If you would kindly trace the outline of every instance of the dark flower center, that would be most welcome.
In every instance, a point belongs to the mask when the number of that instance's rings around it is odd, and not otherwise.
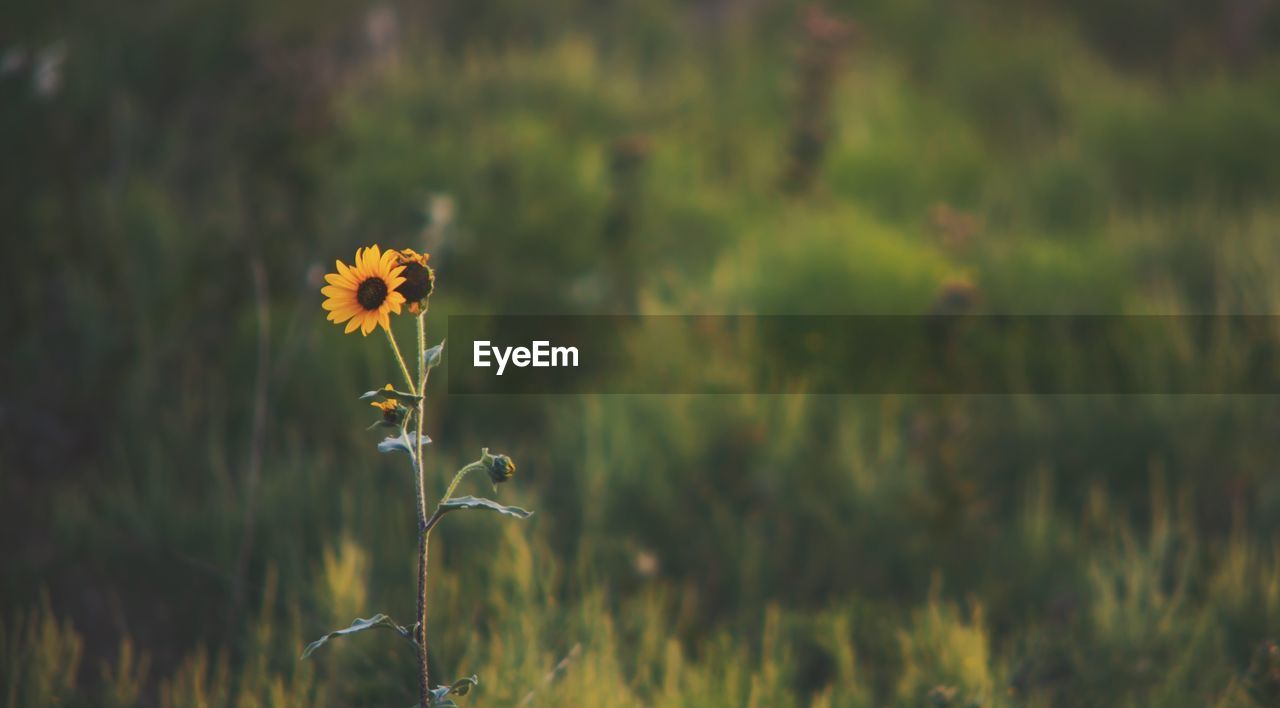
[[[371,277],[361,282],[357,289],[356,298],[361,307],[367,310],[375,310],[382,305],[388,294],[387,284],[379,277]]]
[[[406,280],[397,289],[405,298],[407,302],[416,302],[426,299],[432,292],[433,288],[434,274],[430,268],[419,263],[409,262],[400,275]]]

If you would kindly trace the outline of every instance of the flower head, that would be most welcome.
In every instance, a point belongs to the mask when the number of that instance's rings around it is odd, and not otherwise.
[[[396,264],[396,251],[383,252],[375,245],[370,247],[356,250],[355,266],[350,267],[340,261],[336,262],[337,272],[328,274],[324,277],[329,284],[320,291],[327,297],[322,307],[329,311],[328,319],[338,324],[348,322],[344,333],[350,333],[358,329],[366,336],[379,325],[390,330],[389,317],[391,313],[399,314],[406,298],[396,289],[406,281],[402,275],[405,268]]]
[[[402,274],[404,281],[397,289],[409,304],[410,312],[416,314],[424,308],[429,297],[433,292],[435,275],[433,269],[427,264],[431,254],[424,253],[420,254],[411,249],[400,249],[396,254],[396,264],[404,267]]]
[[[491,455],[486,447],[482,452],[481,461],[489,475],[491,482],[495,485],[503,483],[511,479],[516,470],[516,464],[509,456],[502,454]]]
[[[409,410],[404,406],[395,398],[389,397],[384,400],[379,402],[371,402],[371,406],[379,410],[381,414],[381,418],[380,423],[389,426],[396,427],[400,427]]]

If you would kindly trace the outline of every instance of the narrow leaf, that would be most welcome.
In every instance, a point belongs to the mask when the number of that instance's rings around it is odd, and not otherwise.
[[[392,629],[405,638],[412,642],[413,638],[410,630],[397,624],[385,614],[379,613],[368,619],[356,618],[349,627],[334,631],[308,644],[301,655],[301,659],[306,659],[320,647],[331,639],[361,632],[372,629],[381,628]]]
[[[435,708],[443,708],[457,705],[448,697],[452,695],[465,696],[473,686],[478,685],[478,678],[475,674],[471,676],[459,679],[448,685],[438,686],[431,690],[431,705]]]
[[[474,687],[478,685],[478,676],[474,674],[469,677],[465,677],[454,681],[450,686],[450,693],[455,695],[464,696]]]
[[[490,499],[471,496],[449,498],[438,506],[446,512],[461,509],[483,509],[493,511],[522,519],[527,519],[534,513],[516,506],[506,506]]]
[[[427,349],[425,353],[427,368],[433,368],[438,366],[441,360],[443,349],[445,345],[445,341],[443,339],[440,343]]]
[[[394,390],[384,389],[373,390],[368,391],[361,395],[359,400],[367,400],[390,397],[398,399],[403,399],[415,402],[420,399],[420,396],[405,392]]]

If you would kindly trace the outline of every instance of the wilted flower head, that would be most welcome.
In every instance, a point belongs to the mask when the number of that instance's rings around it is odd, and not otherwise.
[[[411,249],[400,249],[396,254],[396,263],[404,268],[401,275],[405,281],[396,289],[409,304],[410,312],[416,314],[423,309],[434,288],[434,271],[428,264],[430,254],[424,253],[420,254]]]

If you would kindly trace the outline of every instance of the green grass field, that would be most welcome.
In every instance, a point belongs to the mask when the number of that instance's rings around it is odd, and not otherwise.
[[[398,375],[384,348],[324,321],[320,276],[365,243],[428,249],[438,273],[432,325],[452,313],[924,313],[958,287],[985,313],[1272,314],[1280,311],[1280,21],[1274,5],[1121,2],[956,4],[923,0],[832,3],[817,15],[790,1],[362,4],[185,0],[126,8],[74,0],[56,7],[20,2],[0,33],[0,221],[6,256],[0,338],[0,701],[5,706],[409,706],[417,700],[413,650],[385,632],[345,638],[300,662],[307,642],[374,612],[412,618],[416,575],[412,484],[402,465],[376,454],[363,393]],[[524,524],[458,513],[433,539],[430,637],[433,676],[480,675],[466,706],[1280,706],[1280,401],[1274,396],[833,396],[795,395],[429,397],[431,495],[483,445],[509,451],[520,470],[499,499],[538,511]],[[1073,364],[1048,351],[1042,361],[1067,373]]]

